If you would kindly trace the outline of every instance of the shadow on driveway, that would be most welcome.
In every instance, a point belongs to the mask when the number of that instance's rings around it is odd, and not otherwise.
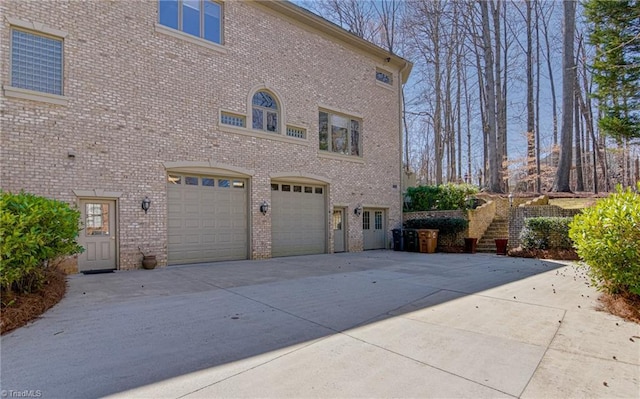
[[[102,397],[176,377],[307,343],[375,322],[429,307],[536,275],[563,266],[552,262],[477,254],[425,254],[385,251],[280,258],[261,261],[243,261],[193,265],[99,275],[74,275],[69,278],[69,288],[65,298],[39,320],[1,338],[2,371],[2,389],[14,391],[39,390],[43,397],[78,398]]]

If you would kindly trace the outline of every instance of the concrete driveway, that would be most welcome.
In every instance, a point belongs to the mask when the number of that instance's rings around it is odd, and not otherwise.
[[[487,397],[558,398],[613,397],[636,398],[640,396],[640,326],[596,310],[596,291],[588,286],[582,271],[559,263],[476,254],[425,254],[383,251],[206,264],[95,275],[71,275],[67,297],[36,322],[1,337],[1,390],[6,397],[87,398],[110,396],[140,398],[293,397],[411,397],[476,398]]]

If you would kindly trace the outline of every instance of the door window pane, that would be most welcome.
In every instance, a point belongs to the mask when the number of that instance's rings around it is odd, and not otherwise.
[[[108,204],[98,203],[87,203],[85,206],[85,236],[107,236],[110,234],[109,223],[109,210]]]
[[[333,212],[333,229],[336,230],[342,230],[342,220],[343,212],[340,210],[338,210]]]
[[[375,227],[376,230],[381,230],[382,228],[382,218],[383,212],[381,211],[375,211],[374,219]]]
[[[364,211],[363,214],[363,230],[369,230],[370,228],[370,212],[368,211]]]

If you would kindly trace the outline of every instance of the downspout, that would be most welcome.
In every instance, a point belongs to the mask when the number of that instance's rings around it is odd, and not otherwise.
[[[402,227],[403,221],[403,212],[404,196],[403,198],[404,185],[403,172],[404,174],[403,161],[403,157],[404,153],[403,148],[403,141],[404,135],[408,134],[408,132],[404,131],[403,106],[404,108],[403,99],[403,81],[405,80],[403,77],[404,72],[410,67],[410,63],[403,59],[404,63],[399,72],[398,87],[398,100],[399,114],[398,112],[399,122],[398,126],[399,128],[399,157],[400,187],[398,199],[400,206],[400,227]],[[408,151],[407,147],[404,151]]]

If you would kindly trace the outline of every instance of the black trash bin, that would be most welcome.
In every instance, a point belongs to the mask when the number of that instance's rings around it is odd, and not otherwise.
[[[418,234],[417,230],[413,229],[403,229],[404,237],[404,243],[405,251],[414,252],[419,252],[419,243]]]
[[[392,229],[393,239],[393,250],[396,251],[404,251],[403,229]]]

